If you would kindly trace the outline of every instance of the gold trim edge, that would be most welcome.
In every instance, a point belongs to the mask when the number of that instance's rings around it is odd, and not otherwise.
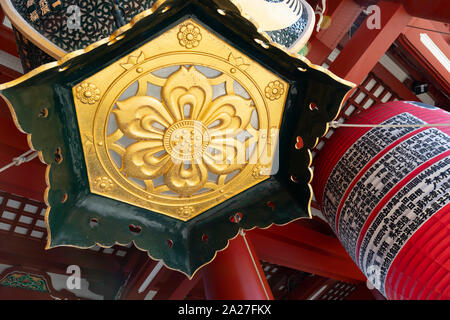
[[[235,239],[239,234],[241,230],[250,231],[257,228],[265,230],[275,225],[279,226],[283,226],[295,221],[302,219],[312,219],[311,209],[311,205],[313,190],[309,182],[308,184],[311,194],[308,205],[308,217],[299,217],[283,224],[277,224],[273,222],[266,227],[260,227],[256,226],[248,229],[243,228],[239,228],[234,236],[227,240],[226,246],[220,249],[216,250],[212,258],[200,266],[190,275],[180,270],[171,267],[167,265],[163,258],[159,259],[152,256],[149,251],[138,246],[134,240],[132,240],[126,244],[115,241],[113,245],[107,246],[97,242],[90,246],[65,245],[60,245],[52,246],[51,241],[52,235],[48,220],[51,209],[51,207],[48,201],[48,197],[51,187],[49,176],[51,168],[51,164],[47,164],[45,175],[45,180],[47,187],[44,193],[44,201],[47,207],[44,217],[48,235],[45,250],[48,250],[59,247],[70,247],[85,250],[97,246],[104,248],[111,248],[115,245],[126,246],[131,243],[139,250],[146,253],[153,261],[161,261],[166,268],[183,273],[191,281],[196,274],[196,273],[205,266],[210,264],[214,260],[218,253],[227,249],[231,240]],[[29,147],[34,150],[31,139],[32,134],[28,134],[22,129],[17,119],[16,113],[8,99],[0,92],[0,96],[6,101],[12,115],[13,120],[17,128],[23,133],[27,134],[27,140]],[[312,159],[310,151],[308,150],[310,157],[310,162],[308,169],[311,173],[311,181],[313,176],[312,170],[310,166]],[[41,162],[45,163],[41,150],[39,152],[39,158]]]
[[[68,53],[62,49],[58,46],[46,38],[32,27],[27,21],[23,19],[17,11],[12,4],[10,0],[0,0],[0,4],[5,14],[15,27],[26,37],[33,42],[33,44],[54,58],[58,59]]]
[[[136,23],[142,19],[150,15],[166,1],[158,0],[153,7],[142,12],[137,15],[127,24],[115,31],[109,38],[105,38],[94,43],[83,49],[66,54],[60,60],[45,64],[18,78],[9,82],[0,85],[0,90],[8,89],[29,79],[40,73],[59,66],[110,41],[114,41],[118,37],[131,28]],[[48,232],[48,237],[45,250],[58,247],[72,247],[80,249],[87,249],[97,245],[103,248],[110,248],[115,245],[125,246],[132,242],[138,250],[145,252],[153,260],[162,262],[164,266],[171,270],[175,270],[184,274],[191,280],[199,270],[210,263],[214,260],[218,252],[225,250],[229,246],[229,242],[237,237],[241,229],[249,231],[260,227],[255,227],[248,229],[240,228],[233,237],[228,240],[225,247],[216,251],[213,257],[207,262],[196,269],[191,276],[182,271],[167,266],[163,258],[157,259],[151,256],[148,250],[143,249],[136,245],[135,240],[131,240],[128,244],[123,244],[116,242],[111,246],[105,246],[97,242],[91,246],[84,247],[73,245],[63,245],[51,246],[51,231],[49,227],[48,218],[51,208],[48,202],[48,194],[51,188],[49,178],[49,173],[51,168],[51,164],[47,164],[45,178],[47,186],[44,195],[44,201],[47,205],[45,216],[45,221]],[[268,44],[281,50],[290,56],[303,62],[311,68],[324,73],[340,83],[352,88],[356,87],[356,84],[341,78],[330,71],[320,66],[311,63],[307,58],[296,53],[291,53],[284,47],[272,41],[267,33],[260,30],[256,21],[244,13],[240,5],[234,0],[230,0],[238,9],[242,16],[254,24],[258,31],[268,42]],[[311,205],[313,190],[310,183],[313,178],[313,172],[310,166],[312,162],[312,155],[308,149],[309,159],[308,169],[311,174],[311,178],[308,184],[311,194],[308,205],[308,217],[300,217],[283,224],[272,223],[268,226],[259,229],[268,229],[274,225],[283,226],[298,220],[312,218],[311,209]],[[0,96],[6,101],[12,115],[15,125],[21,132],[26,133],[21,127],[17,119],[16,114],[9,100],[0,92]],[[30,148],[34,150],[31,140],[31,134],[27,134],[27,140]],[[350,89],[340,103],[340,109],[351,91]],[[39,150],[39,159],[45,164],[42,153]],[[326,124],[326,129],[324,135],[329,131],[329,124]],[[317,145],[319,138],[317,138],[315,145]],[[338,117],[339,111],[334,118]],[[4,0],[0,0],[2,4]]]

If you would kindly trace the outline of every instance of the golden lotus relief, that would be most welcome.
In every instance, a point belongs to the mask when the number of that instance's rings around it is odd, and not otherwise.
[[[188,49],[191,49],[197,47],[202,39],[202,36],[199,27],[198,27],[194,24],[189,22],[189,23],[182,25],[179,29],[177,36],[180,45]]]
[[[194,21],[189,19],[93,76],[74,88],[75,104],[92,192],[109,197],[186,221],[233,196],[268,178],[276,144],[270,131],[279,129],[288,87],[286,82],[226,43]],[[77,95],[83,83],[94,84],[103,95],[93,103],[97,108],[82,108],[83,102]],[[267,83],[273,83],[275,87],[277,100],[267,97]],[[188,46],[182,45],[186,43],[197,40]]]
[[[98,190],[102,192],[106,192],[110,191],[114,188],[114,184],[112,180],[110,178],[106,177],[98,177],[94,180],[93,185],[97,190]]]
[[[276,80],[277,81],[273,81],[268,84],[265,89],[265,97],[273,101],[274,100],[276,100],[282,97],[284,93],[284,86],[280,81]]]
[[[136,141],[121,152],[122,160],[121,171],[128,177],[136,178],[151,184],[154,179],[163,176],[165,184],[172,192],[182,196],[190,196],[204,187],[208,180],[208,173],[223,175],[242,169],[246,161],[240,161],[238,153],[247,151],[244,144],[235,138],[248,127],[253,110],[252,101],[235,94],[223,95],[213,101],[213,89],[206,76],[201,73],[193,66],[188,69],[182,65],[179,70],[172,74],[162,88],[162,102],[150,96],[132,97],[117,103],[117,109],[113,110],[119,130],[127,137]],[[215,150],[214,155],[210,150]]]
[[[96,86],[95,84],[91,83],[83,83],[76,87],[76,98],[84,104],[89,104],[91,105],[96,103],[100,98],[100,91]]]

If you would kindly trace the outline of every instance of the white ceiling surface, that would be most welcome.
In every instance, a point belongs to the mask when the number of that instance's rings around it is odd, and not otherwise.
[[[11,69],[23,74],[24,73],[22,65],[20,59],[4,51],[0,50],[0,65],[3,65],[10,69]]]
[[[59,290],[65,289],[71,292],[77,296],[77,297],[95,300],[103,300],[104,298],[103,296],[95,294],[89,290],[89,284],[87,280],[81,279],[80,289],[68,289],[67,284],[68,275],[64,275],[53,273],[48,272],[47,274],[51,277],[52,285],[56,291],[61,291]]]
[[[404,83],[405,80],[410,78],[407,73],[406,73],[390,58],[386,55],[384,55],[380,60],[379,62],[397,78],[400,82]],[[424,93],[416,96],[424,103],[435,106],[435,102],[433,98],[428,93]]]
[[[12,29],[12,25],[9,19],[5,16],[4,18],[3,25],[4,25],[9,28]]]

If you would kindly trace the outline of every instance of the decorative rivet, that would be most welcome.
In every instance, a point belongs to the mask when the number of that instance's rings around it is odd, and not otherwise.
[[[237,212],[237,213],[233,215],[230,217],[230,221],[234,223],[238,223],[242,220],[242,216],[243,216],[241,212]]]
[[[299,150],[303,148],[304,144],[302,137],[298,136],[296,140],[298,142],[295,144],[295,148]]]
[[[47,118],[48,116],[48,110],[47,108],[43,108],[39,113],[39,117],[42,118]]]
[[[59,164],[63,161],[63,158],[61,148],[57,148],[55,154],[54,153],[55,161],[58,165]]]
[[[131,224],[129,225],[129,229],[132,233],[137,234],[139,234],[142,230],[143,229],[139,226],[133,225],[135,224]]]
[[[313,102],[312,101],[309,105],[310,110],[314,110],[318,109],[318,106]]]

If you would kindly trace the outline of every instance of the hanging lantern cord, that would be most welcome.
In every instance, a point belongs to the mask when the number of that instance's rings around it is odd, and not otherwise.
[[[13,158],[13,161],[7,165],[1,168],[0,169],[0,173],[14,166],[19,166],[23,164],[32,160],[38,156],[38,152],[33,150],[30,150],[25,153],[15,158]]]
[[[348,124],[340,123],[336,121],[333,121],[329,123],[332,128],[346,127],[353,128],[413,128],[434,127],[450,127],[450,123],[444,124],[391,124],[387,125],[379,124]]]
[[[124,20],[125,11],[123,7],[120,3],[120,0],[112,0],[113,7],[112,12],[117,28],[119,28],[125,25],[125,18]]]
[[[324,14],[326,9],[326,0],[322,0],[322,4],[321,7],[318,3],[316,6],[315,14],[319,15],[319,19],[317,23],[316,30],[316,32],[319,32],[321,30],[322,24],[324,18]]]

